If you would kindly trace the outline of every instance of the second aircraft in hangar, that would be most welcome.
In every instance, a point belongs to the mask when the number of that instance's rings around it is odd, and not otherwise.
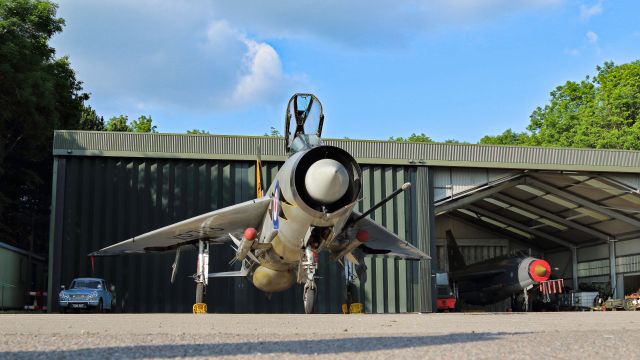
[[[551,274],[551,267],[547,261],[532,257],[524,252],[519,252],[497,257],[473,264],[467,265],[451,230],[447,230],[446,234],[447,240],[447,252],[449,263],[449,277],[453,284],[459,299],[470,305],[489,305],[509,298],[520,293],[525,294],[525,302],[527,302],[526,292],[535,285],[548,280]]]

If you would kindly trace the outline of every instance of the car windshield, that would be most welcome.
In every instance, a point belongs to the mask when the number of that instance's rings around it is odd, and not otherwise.
[[[97,289],[101,288],[101,282],[97,280],[74,280],[72,283],[71,288],[78,289],[80,288]]]

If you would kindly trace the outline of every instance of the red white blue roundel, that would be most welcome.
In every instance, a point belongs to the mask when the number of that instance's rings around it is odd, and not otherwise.
[[[272,213],[273,225],[273,229],[278,230],[279,228],[279,202],[280,192],[279,183],[276,179],[276,182],[274,188],[274,192],[272,200]]]

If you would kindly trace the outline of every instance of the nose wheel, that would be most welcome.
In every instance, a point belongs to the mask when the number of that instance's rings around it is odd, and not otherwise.
[[[312,314],[314,311],[316,296],[316,291],[315,282],[305,284],[304,288],[303,299],[305,314]]]
[[[302,263],[302,267],[306,273],[306,280],[303,293],[303,301],[305,314],[310,314],[314,312],[317,289],[316,284],[314,279],[317,268],[317,250],[309,244],[305,249],[304,261]]]

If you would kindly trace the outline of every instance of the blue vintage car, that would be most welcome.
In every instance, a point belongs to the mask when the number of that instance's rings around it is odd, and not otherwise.
[[[77,278],[72,281],[69,289],[65,289],[63,285],[59,294],[59,305],[62,313],[70,310],[91,309],[97,312],[102,312],[106,310],[111,310],[113,297],[111,293],[107,288],[105,280],[98,278]]]

